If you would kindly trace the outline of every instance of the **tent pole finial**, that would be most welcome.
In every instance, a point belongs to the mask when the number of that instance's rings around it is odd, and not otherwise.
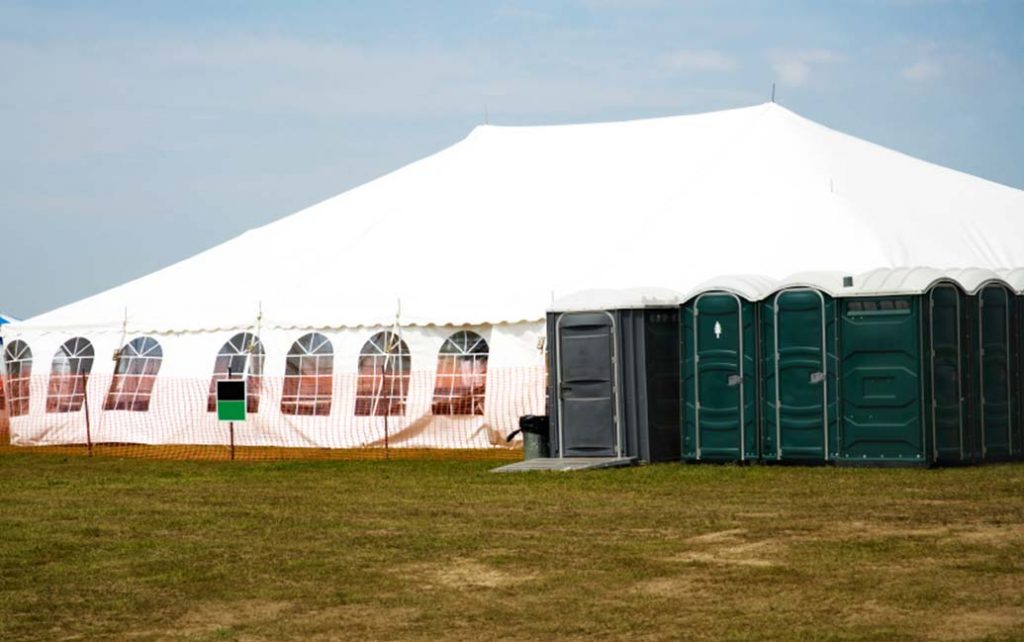
[[[772,83],[771,94],[771,103],[775,103],[776,83],[774,82]]]

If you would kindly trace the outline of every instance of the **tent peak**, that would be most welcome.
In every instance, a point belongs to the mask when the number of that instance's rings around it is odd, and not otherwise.
[[[754,115],[760,110],[768,107],[777,108],[787,113],[794,113],[789,110],[775,103],[762,103],[760,104],[706,111],[645,117],[632,118],[621,120],[598,120],[587,122],[579,122],[540,124],[507,124],[499,125],[491,123],[479,124],[472,129],[470,135],[489,132],[540,130],[563,130],[581,128],[605,128],[611,126],[621,126],[655,124],[686,119],[695,119],[725,115],[741,115],[744,111]]]

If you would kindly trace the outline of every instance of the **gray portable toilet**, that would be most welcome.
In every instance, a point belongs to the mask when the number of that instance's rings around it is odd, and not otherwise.
[[[756,461],[759,457],[758,376],[757,301],[775,286],[775,282],[765,277],[748,275],[727,275],[707,281],[688,293],[680,311],[680,341],[682,397],[682,458],[686,461]]]
[[[678,293],[664,289],[647,288],[624,290],[594,290],[581,292],[555,300],[547,315],[549,385],[548,406],[552,457],[602,457],[633,458],[649,462],[678,460],[680,451],[679,436],[679,384]]]

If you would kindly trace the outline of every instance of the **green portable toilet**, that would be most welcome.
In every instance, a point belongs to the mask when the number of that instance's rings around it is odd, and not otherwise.
[[[1011,353],[1013,357],[1012,380],[1011,391],[1014,403],[1013,459],[1024,459],[1024,268],[1014,268],[998,270],[998,274],[1009,286],[1014,295],[1013,313],[1011,317]]]
[[[1004,281],[989,281],[976,289],[973,299],[975,303],[973,332],[976,339],[974,356],[975,434],[978,447],[974,453],[984,461],[1009,460],[1016,452],[1014,429],[1014,396],[1013,392],[1015,355],[1012,348],[1015,343],[1012,332],[1016,297]]]
[[[688,294],[680,312],[680,341],[682,396],[682,458],[687,461],[755,461],[759,458],[757,344],[756,301],[775,286],[771,280],[755,276],[726,276],[707,282]]]
[[[924,353],[925,357],[925,404],[926,420],[931,428],[932,462],[942,464],[961,463],[970,459],[970,409],[968,403],[970,392],[970,379],[966,370],[970,366],[969,318],[969,300],[957,282],[945,280],[932,285],[927,292],[923,307],[923,327],[925,335]]]
[[[878,269],[855,277],[839,298],[839,381],[840,413],[838,463],[855,463],[918,465],[958,463],[970,459],[970,411],[968,399],[971,388],[969,370],[971,346],[969,342],[970,300],[956,275],[929,268]]]
[[[968,383],[966,392],[968,421],[965,439],[965,459],[972,462],[1007,460],[1014,452],[1017,396],[1014,391],[1016,351],[1013,327],[1016,304],[1016,297],[1008,284],[998,272],[980,268],[945,270],[946,277],[957,282],[968,295],[965,301],[967,330],[965,336],[967,347],[964,357],[964,376]]]
[[[647,288],[626,290],[590,290],[563,297],[553,303],[547,316],[549,371],[549,417],[551,455],[558,458],[575,457],[633,458],[642,461],[678,461],[680,454],[679,402],[679,294],[670,290]]]
[[[837,377],[838,373],[835,293],[843,288],[844,275],[840,273],[817,272],[794,275],[783,280],[776,290],[764,297],[760,306],[762,435],[761,450],[764,461],[785,462],[828,462],[838,455]]]

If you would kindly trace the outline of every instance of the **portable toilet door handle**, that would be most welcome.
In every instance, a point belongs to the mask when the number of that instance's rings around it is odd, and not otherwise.
[[[811,373],[809,379],[809,384],[819,384],[824,382],[826,378],[826,374],[820,371],[816,371]]]
[[[730,387],[734,387],[740,385],[743,381],[742,375],[736,374],[728,374],[727,385]]]

